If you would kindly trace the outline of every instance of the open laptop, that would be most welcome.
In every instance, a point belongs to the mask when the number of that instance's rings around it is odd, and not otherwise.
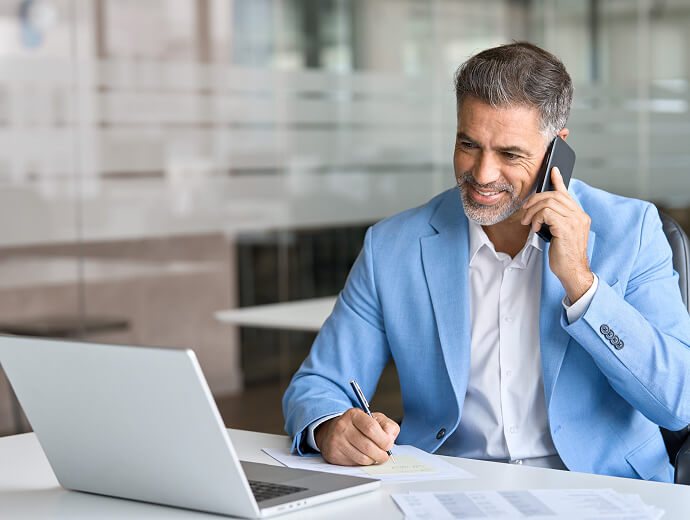
[[[266,517],[372,490],[380,485],[376,480],[239,461],[193,350],[111,345],[6,336],[0,336],[0,361],[61,485],[69,489],[242,517]]]

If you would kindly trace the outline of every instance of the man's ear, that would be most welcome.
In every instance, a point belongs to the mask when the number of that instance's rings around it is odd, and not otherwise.
[[[557,136],[561,137],[563,140],[567,140],[566,139],[569,134],[569,129],[564,127],[561,131],[558,132]]]

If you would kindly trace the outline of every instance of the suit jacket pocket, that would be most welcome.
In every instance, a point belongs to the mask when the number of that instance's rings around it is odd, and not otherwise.
[[[672,481],[672,472],[665,446],[660,431],[657,430],[653,435],[628,453],[625,457],[628,462],[639,476],[645,480],[653,480],[667,482]]]

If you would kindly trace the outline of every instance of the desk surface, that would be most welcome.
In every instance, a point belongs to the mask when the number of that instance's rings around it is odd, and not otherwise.
[[[292,330],[319,331],[324,322],[330,314],[335,304],[337,296],[291,301],[282,303],[245,307],[215,312],[215,317],[219,322],[264,328],[270,328]]]
[[[385,483],[376,491],[307,509],[277,518],[322,518],[350,520],[354,518],[403,518],[390,497],[391,493],[414,491],[442,491],[544,488],[611,488],[619,492],[639,494],[647,504],[658,506],[666,511],[665,520],[687,519],[690,500],[690,486],[675,485],[538,468],[464,459],[447,459],[475,475],[475,479],[459,480],[427,481],[415,483]],[[124,518],[133,519],[212,519],[220,516],[64,490],[59,486],[34,434],[0,437],[0,517],[16,519]],[[289,447],[289,439],[283,436],[235,430],[228,430],[240,459],[271,464],[278,464],[260,450],[264,447]]]

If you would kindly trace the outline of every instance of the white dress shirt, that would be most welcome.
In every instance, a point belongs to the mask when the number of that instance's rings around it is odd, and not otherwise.
[[[469,220],[469,296],[471,327],[470,373],[460,425],[436,453],[471,458],[522,462],[551,467],[563,467],[551,439],[544,396],[539,337],[539,315],[542,269],[542,242],[534,232],[530,234],[523,249],[512,259],[508,254],[497,252],[480,225]],[[587,308],[596,290],[598,280],[596,276],[592,287],[573,306],[566,297],[563,302],[569,322],[577,321]],[[317,449],[313,435],[314,429],[323,422],[340,414],[335,414],[316,421],[309,426],[307,441],[312,448]]]

